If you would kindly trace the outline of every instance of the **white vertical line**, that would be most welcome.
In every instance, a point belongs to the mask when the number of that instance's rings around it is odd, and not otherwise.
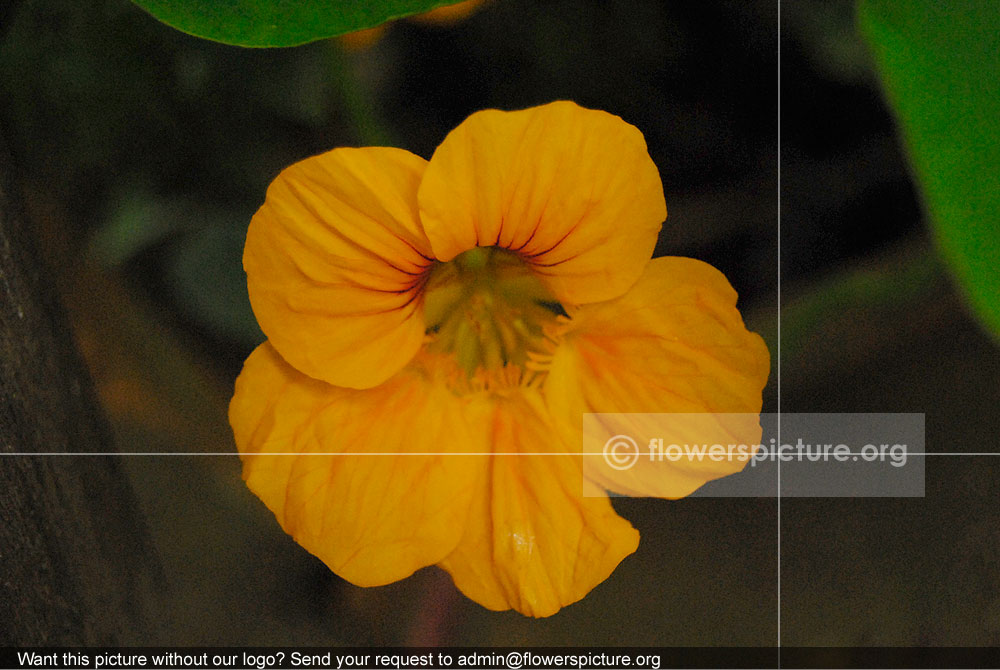
[[[777,426],[776,430],[777,448],[781,446],[781,0],[778,0],[777,13],[777,148],[778,155],[777,162],[777,307],[776,380],[777,398],[776,402]],[[778,667],[781,668],[781,499],[781,462],[780,457],[777,461],[777,631]]]

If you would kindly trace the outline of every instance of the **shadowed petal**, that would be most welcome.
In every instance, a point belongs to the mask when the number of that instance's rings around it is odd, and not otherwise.
[[[637,440],[641,456],[634,466],[620,471],[609,467],[598,468],[588,461],[587,473],[606,489],[625,494],[676,498],[688,495],[707,481],[740,471],[748,459],[685,459],[667,462],[650,460],[645,448],[650,438],[659,437],[668,445],[758,444],[761,434],[759,419],[763,390],[769,371],[769,355],[761,337],[746,330],[736,306],[737,295],[723,275],[709,264],[686,258],[670,257],[651,260],[639,282],[619,299],[571,310],[568,329],[554,356],[544,389],[546,400],[562,433],[569,442],[582,448],[583,413],[687,413],[666,423],[662,417],[617,417],[595,435],[587,434],[588,443],[600,444],[621,432]]]

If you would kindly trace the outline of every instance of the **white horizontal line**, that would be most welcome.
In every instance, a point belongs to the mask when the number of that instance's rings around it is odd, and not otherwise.
[[[235,452],[0,452],[0,457],[25,456],[82,456],[86,457],[105,456],[207,456],[211,457],[228,456],[387,456],[580,456],[604,456],[603,452],[423,452],[253,452],[246,454]],[[904,456],[953,456],[992,457],[1000,456],[1000,452],[906,452]],[[838,462],[832,453],[828,459],[810,459],[807,455],[800,459],[790,458],[781,459],[786,463],[793,462]],[[649,459],[644,455],[640,455],[639,460],[650,460],[661,463],[685,460],[682,456],[675,458],[668,457]],[[693,453],[692,459],[713,460],[711,454],[703,454]],[[876,456],[859,452],[840,453],[840,457],[855,456]],[[777,460],[772,458],[755,458],[747,456],[747,462],[754,460],[760,461]],[[892,460],[887,453],[883,459]],[[865,462],[879,462],[877,459]]]

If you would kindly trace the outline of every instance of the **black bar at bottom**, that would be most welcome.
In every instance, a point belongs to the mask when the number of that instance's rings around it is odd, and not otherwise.
[[[414,668],[532,670],[555,668],[599,669],[615,668],[778,668],[838,668],[1000,668],[1000,647],[780,647],[675,647],[621,648],[524,647],[381,648],[371,647],[338,648],[318,647],[247,648],[233,647],[130,647],[78,648],[0,647],[0,668],[125,670],[140,668],[199,670],[226,670],[240,668],[259,670],[309,669],[324,670],[410,669]]]

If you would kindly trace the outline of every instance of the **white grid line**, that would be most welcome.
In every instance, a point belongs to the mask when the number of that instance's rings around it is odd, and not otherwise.
[[[0,457],[48,457],[65,456],[88,457],[115,456],[145,456],[168,457],[200,456],[205,457],[256,456],[379,456],[385,457],[418,456],[550,456],[572,457],[579,456],[605,456],[600,452],[251,452],[243,455],[238,452],[0,452]],[[1000,457],[1000,452],[906,452],[905,457],[936,457],[940,456],[957,457]],[[870,455],[863,452],[840,452],[841,457],[862,457],[867,463],[888,462],[892,459],[881,458],[869,460],[865,457]],[[821,461],[806,457],[802,459],[782,458],[774,459],[780,468],[781,461],[817,463]],[[694,459],[671,459],[667,458],[656,462],[668,463]],[[822,461],[834,464],[846,462],[833,457]],[[696,454],[696,459],[718,461],[709,455],[700,457]],[[754,461],[753,457],[747,457],[746,462]],[[771,459],[760,459],[759,462],[766,462]]]
[[[777,323],[776,360],[776,398],[777,443],[781,445],[781,0],[778,0],[777,7],[777,178]],[[777,463],[777,494],[776,498],[777,514],[777,641],[778,668],[781,669],[781,459]]]

